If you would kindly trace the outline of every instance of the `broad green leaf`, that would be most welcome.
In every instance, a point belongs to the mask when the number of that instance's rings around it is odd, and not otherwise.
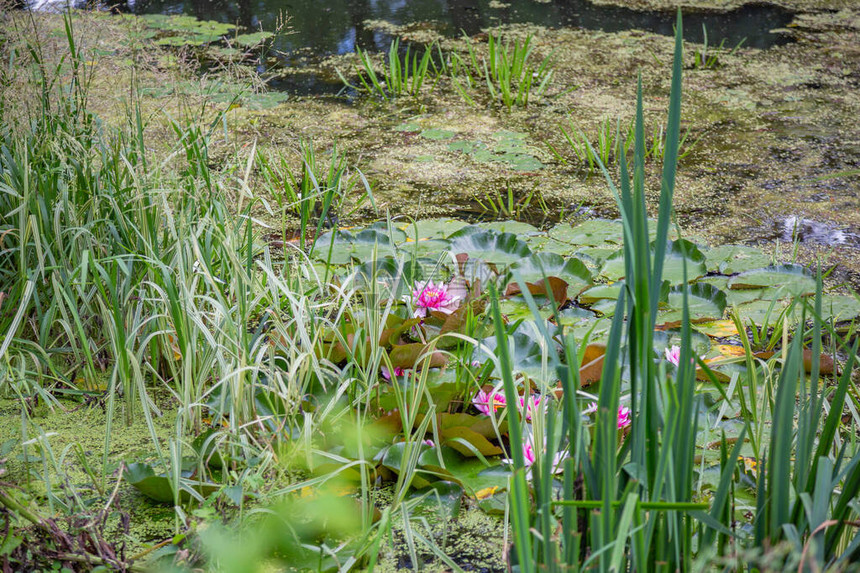
[[[472,259],[476,259],[493,264],[510,264],[530,255],[531,252],[526,243],[518,239],[516,235],[509,233],[498,233],[491,231],[469,231],[465,228],[453,234],[450,238],[450,251],[455,254],[465,253]]]
[[[726,293],[707,283],[697,283],[692,285],[680,285],[675,287],[669,292],[668,301],[669,311],[660,314],[657,319],[658,323],[672,322],[682,320],[683,294],[686,289],[688,296],[689,312],[691,320],[698,321],[711,321],[721,319],[727,304]]]
[[[408,238],[413,241],[417,241],[423,239],[438,239],[445,238],[464,227],[469,226],[467,222],[453,219],[436,218],[438,219],[423,219],[413,222],[398,224],[397,228],[405,232]]]
[[[812,272],[804,267],[794,264],[783,264],[744,272],[730,278],[728,282],[729,289],[744,289],[770,287],[779,288],[788,295],[803,295],[815,292],[816,286],[815,278]]]
[[[736,245],[724,245],[708,249],[705,253],[707,261],[707,269],[711,272],[717,272],[728,275],[768,266],[771,264],[772,258],[761,251],[752,247]]]
[[[609,243],[621,245],[623,241],[623,228],[620,221],[593,219],[574,226],[562,222],[548,231],[549,237],[561,242],[581,246],[599,246]]]
[[[543,282],[544,278],[557,277],[565,281],[568,285],[568,295],[576,295],[585,287],[592,283],[591,273],[583,262],[575,258],[565,259],[561,256],[554,253],[539,252],[534,254],[511,265],[509,274],[506,279],[508,283],[513,281],[513,271],[517,271],[524,282],[529,283]]]

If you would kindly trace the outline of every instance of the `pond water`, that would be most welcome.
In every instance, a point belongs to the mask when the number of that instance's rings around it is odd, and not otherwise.
[[[184,13],[207,19],[235,22],[251,27],[262,25],[264,29],[272,29],[280,13],[288,14],[294,32],[282,40],[281,50],[309,49],[318,54],[351,53],[357,45],[366,48],[388,48],[389,38],[364,26],[366,20],[384,20],[399,25],[423,22],[444,35],[474,34],[489,26],[511,23],[529,23],[549,27],[579,27],[612,32],[629,29],[639,29],[667,35],[672,35],[675,18],[674,12],[646,12],[611,6],[597,6],[586,0],[512,0],[505,2],[462,0],[331,0],[324,2],[317,0],[200,1],[138,0],[130,3],[132,12],[141,13]],[[768,5],[751,5],[738,10],[722,13],[691,12],[685,15],[686,40],[702,42],[702,25],[708,29],[709,41],[718,43],[723,39],[732,46],[745,39],[745,45],[760,48],[788,42],[788,37],[770,30],[781,28],[791,21],[793,14],[779,7]]]
[[[503,2],[488,0],[250,0],[229,1],[225,0],[128,0],[120,3],[111,2],[110,6],[140,14],[160,13],[193,15],[199,18],[234,23],[253,28],[274,29],[281,13],[289,16],[292,33],[282,38],[277,48],[288,53],[298,50],[308,50],[317,55],[343,54],[354,51],[356,45],[366,49],[387,47],[391,37],[368,28],[366,20],[385,20],[396,25],[421,23],[443,35],[476,34],[486,27],[512,23],[528,23],[548,27],[577,27],[615,32],[632,28],[672,36],[675,19],[674,11],[650,12],[612,6],[597,6],[586,0],[510,0]],[[710,44],[718,44],[724,39],[729,47],[743,41],[747,47],[764,48],[789,42],[789,36],[771,31],[781,29],[793,19],[793,13],[778,6],[761,4],[726,12],[687,11],[684,15],[685,38],[689,41],[703,42],[703,25],[707,30]],[[41,8],[66,4],[56,0],[34,0],[31,5]]]
[[[320,77],[311,67],[327,56],[354,52],[356,47],[372,50],[386,50],[393,37],[370,26],[369,21],[382,20],[395,25],[428,30],[449,37],[463,33],[473,35],[488,27],[504,24],[532,24],[551,28],[568,27],[613,32],[636,29],[672,36],[675,19],[674,11],[641,11],[615,6],[597,6],[586,0],[513,0],[502,2],[490,0],[246,0],[128,0],[104,4],[114,9],[140,14],[187,14],[201,19],[233,23],[253,29],[275,30],[282,15],[289,16],[290,33],[279,36],[274,47],[280,55],[280,65],[305,71],[271,78],[269,88],[297,95],[320,95],[340,93],[344,86],[334,78]],[[706,28],[709,44],[733,47],[742,42],[744,46],[764,49],[790,42],[793,38],[780,32],[794,17],[793,13],[778,6],[760,4],[725,12],[689,11],[685,12],[685,38],[689,41],[703,43]],[[30,0],[31,7],[44,10],[56,9],[67,4],[68,0]]]

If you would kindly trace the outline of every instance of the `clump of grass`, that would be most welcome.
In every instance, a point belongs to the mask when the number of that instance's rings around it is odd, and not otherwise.
[[[728,401],[728,397],[706,364],[692,352],[692,330],[686,290],[684,296],[680,356],[673,371],[653,351],[655,321],[662,284],[663,255],[667,247],[680,135],[682,37],[679,11],[656,241],[649,241],[645,191],[645,143],[641,80],[638,89],[632,161],[628,164],[625,146],[619,148],[620,193],[599,157],[595,158],[619,204],[624,228],[625,279],[615,310],[603,364],[594,434],[585,433],[576,399],[579,389],[577,341],[567,336],[563,359],[551,353],[548,359],[557,367],[564,393],[533,426],[543,428],[542,436],[525,434],[519,424],[505,327],[495,292],[491,296],[499,362],[504,381],[514,472],[510,480],[510,509],[514,543],[510,557],[520,570],[650,570],[658,562],[673,570],[690,570],[694,562],[729,561],[753,548],[788,544],[800,567],[841,569],[860,553],[852,501],[860,492],[860,449],[841,441],[837,434],[858,346],[849,347],[831,328],[830,337],[849,356],[842,374],[827,399],[819,384],[822,331],[820,274],[814,302],[799,301],[812,318],[809,378],[805,369],[802,328],[788,344],[788,330],[783,330],[783,356],[771,363],[766,402],[756,409],[758,365],[744,336],[751,409],[743,409],[745,427],[733,444],[721,435],[717,478],[709,496],[701,496],[703,478],[696,461],[702,399],[696,390],[697,367]],[[752,530],[746,534],[735,528],[737,474],[741,453],[749,436],[757,462]],[[629,379],[630,430],[623,430],[619,413],[622,374]],[[559,500],[554,476],[561,452],[567,455]],[[533,464],[524,459],[523,443],[529,438],[536,445]],[[830,403],[830,411],[822,413],[822,404]],[[544,328],[543,335],[549,344],[551,336]],[[741,570],[747,564],[733,562]]]
[[[527,107],[530,99],[543,95],[549,86],[553,75],[552,62],[552,53],[535,65],[533,57],[532,34],[523,39],[503,39],[501,35],[489,34],[487,55],[480,54],[469,37],[463,38],[467,43],[468,52],[466,58],[454,53],[450,56],[451,61],[449,72],[456,89],[469,103],[474,103],[474,99],[469,95],[467,88],[485,85],[492,102],[499,102],[509,111],[516,107]]]
[[[412,53],[412,47],[408,45],[404,56],[401,56],[399,37],[391,40],[387,60],[383,62],[381,73],[377,73],[373,60],[368,52],[356,46],[356,51],[360,64],[354,68],[360,85],[353,84],[338,71],[338,75],[346,86],[360,92],[366,92],[388,100],[408,95],[417,98],[426,82],[433,78],[432,90],[439,78],[436,67],[432,59],[434,46],[439,47],[434,43],[426,47],[420,55],[417,49]]]
[[[313,250],[314,240],[324,227],[337,227],[341,215],[346,217],[367,204],[375,207],[374,197],[369,183],[360,170],[351,167],[348,163],[346,156],[339,151],[336,143],[332,146],[325,159],[319,158],[311,139],[301,141],[299,148],[300,169],[297,175],[291,167],[286,157],[271,158],[258,151],[254,161],[261,171],[265,187],[274,191],[281,218],[283,241],[288,242],[287,232],[288,214],[297,217],[299,221],[299,248]],[[351,202],[348,212],[342,212],[347,206],[347,201]]]
[[[711,70],[716,69],[722,65],[718,57],[723,54],[732,55],[742,46],[746,39],[742,39],[734,48],[727,52],[724,47],[726,41],[725,38],[715,47],[708,44],[708,33],[705,24],[702,25],[703,35],[703,44],[701,49],[695,48],[693,55],[693,69],[700,70]]]
[[[546,144],[555,157],[564,165],[574,161],[590,175],[600,171],[600,165],[609,166],[617,165],[622,155],[622,148],[625,155],[629,155],[632,150],[635,139],[635,127],[633,123],[622,125],[620,118],[613,122],[607,117],[598,126],[594,134],[587,134],[575,126],[572,119],[568,120],[568,126],[561,125],[557,128],[568,150],[572,152],[572,157],[564,153],[558,148],[549,143]],[[644,148],[644,156],[646,161],[664,160],[666,140],[663,124],[657,124],[646,137]],[[688,142],[690,131],[686,130],[679,140],[678,160],[682,159],[691,153],[700,138]]]

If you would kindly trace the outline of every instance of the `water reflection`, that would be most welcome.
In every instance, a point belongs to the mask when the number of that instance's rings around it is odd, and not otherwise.
[[[271,87],[300,95],[335,93],[341,90],[342,84],[335,79],[318,77],[307,68],[307,63],[330,55],[354,52],[356,46],[371,50],[387,50],[391,37],[365,25],[368,20],[384,20],[394,24],[429,27],[443,35],[475,34],[488,27],[508,23],[530,23],[551,28],[574,27],[612,32],[633,29],[640,29],[670,36],[674,34],[675,12],[643,12],[620,7],[594,5],[588,0],[506,0],[503,8],[491,7],[491,0],[128,0],[100,0],[112,9],[141,14],[159,13],[192,15],[200,19],[233,23],[248,28],[273,31],[283,16],[289,16],[290,33],[278,36],[274,48],[282,55],[281,64],[292,72],[272,78]],[[717,44],[724,39],[730,48],[744,39],[747,47],[765,48],[790,41],[790,37],[768,31],[786,26],[793,18],[792,13],[775,5],[750,5],[727,13],[688,12],[684,14],[684,34],[688,41],[702,42],[702,24],[707,27],[710,44]],[[31,7],[41,9],[62,9],[70,0],[28,0]]]
[[[367,29],[363,22],[368,19],[381,19],[397,24],[429,22],[442,34],[453,35],[463,31],[471,35],[488,26],[505,23],[532,23],[549,27],[580,27],[611,32],[635,28],[672,36],[675,17],[673,12],[645,12],[610,6],[597,6],[586,0],[554,0],[545,3],[532,0],[508,0],[505,8],[491,8],[489,0],[274,0],[138,0],[126,2],[127,9],[136,13],[186,13],[204,19],[211,19],[254,27],[261,24],[266,29],[273,29],[280,14],[289,15],[294,33],[284,38],[278,48],[285,51],[308,49],[319,55],[352,52],[356,44],[368,48],[381,48],[387,45],[388,39]],[[774,5],[753,5],[725,13],[688,12],[685,16],[685,38],[691,41],[702,42],[702,23],[707,27],[710,41],[718,43],[722,38],[732,47],[746,37],[745,46],[764,48],[787,42],[788,38],[780,34],[769,33],[770,29],[782,28],[792,20],[792,13]]]

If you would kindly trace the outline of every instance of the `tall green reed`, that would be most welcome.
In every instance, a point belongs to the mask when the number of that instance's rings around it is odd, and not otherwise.
[[[383,64],[381,73],[382,77],[376,72],[372,58],[368,52],[358,47],[356,49],[360,64],[355,70],[360,86],[353,84],[338,71],[341,80],[347,87],[379,96],[384,99],[393,99],[407,95],[417,97],[428,80],[433,79],[432,89],[440,79],[437,67],[433,60],[434,47],[439,50],[438,46],[435,42],[426,47],[420,55],[417,49],[413,52],[411,46],[407,46],[405,53],[402,57],[399,38],[394,38],[390,44],[386,60]]]
[[[509,111],[516,107],[528,107],[530,98],[542,96],[549,86],[554,73],[552,67],[552,53],[536,64],[532,61],[533,49],[532,42],[533,38],[530,34],[524,40],[514,39],[503,40],[501,35],[490,34],[488,38],[487,56],[480,55],[467,36],[463,39],[467,42],[467,54],[465,58],[455,53],[451,55],[451,63],[448,69],[456,89],[470,104],[474,102],[466,88],[482,83],[485,85],[491,100],[499,102]]]
[[[512,557],[518,570],[690,570],[694,559],[725,559],[745,547],[771,545],[785,539],[819,567],[845,564],[856,554],[860,542],[850,525],[856,517],[850,501],[860,488],[860,453],[846,442],[836,450],[837,432],[856,350],[840,343],[850,356],[826,417],[820,417],[822,399],[818,387],[821,328],[819,319],[813,318],[812,376],[807,379],[803,366],[802,329],[786,350],[769,413],[773,421],[770,439],[761,445],[753,535],[747,539],[735,529],[735,472],[746,435],[755,433],[749,421],[733,445],[722,436],[718,482],[709,501],[696,495],[696,444],[702,400],[696,393],[696,365],[720,387],[702,360],[692,354],[691,329],[686,292],[681,330],[681,359],[673,372],[654,352],[654,328],[662,284],[662,266],[667,247],[680,135],[681,72],[681,15],[678,20],[656,239],[649,242],[645,189],[645,143],[641,81],[638,88],[632,162],[628,163],[624,146],[620,150],[620,191],[598,159],[622,215],[626,274],[609,335],[600,386],[593,440],[582,429],[580,409],[575,402],[578,380],[577,342],[568,336],[564,343],[564,365],[557,366],[564,393],[545,413],[546,440],[522,434],[515,402],[520,395],[509,376],[505,378],[511,449],[514,462],[510,500],[514,542]],[[495,294],[491,296],[502,373],[509,371],[505,330]],[[617,418],[623,378],[629,386],[632,423],[628,432],[619,431]],[[552,499],[558,450],[568,452],[560,500]],[[529,469],[519,451],[526,439],[533,439],[537,458]],[[560,424],[567,430],[560,443],[552,430]],[[525,475],[531,472],[532,488],[526,486]],[[820,281],[815,303],[820,313]],[[756,365],[748,358],[748,370],[754,373]]]

